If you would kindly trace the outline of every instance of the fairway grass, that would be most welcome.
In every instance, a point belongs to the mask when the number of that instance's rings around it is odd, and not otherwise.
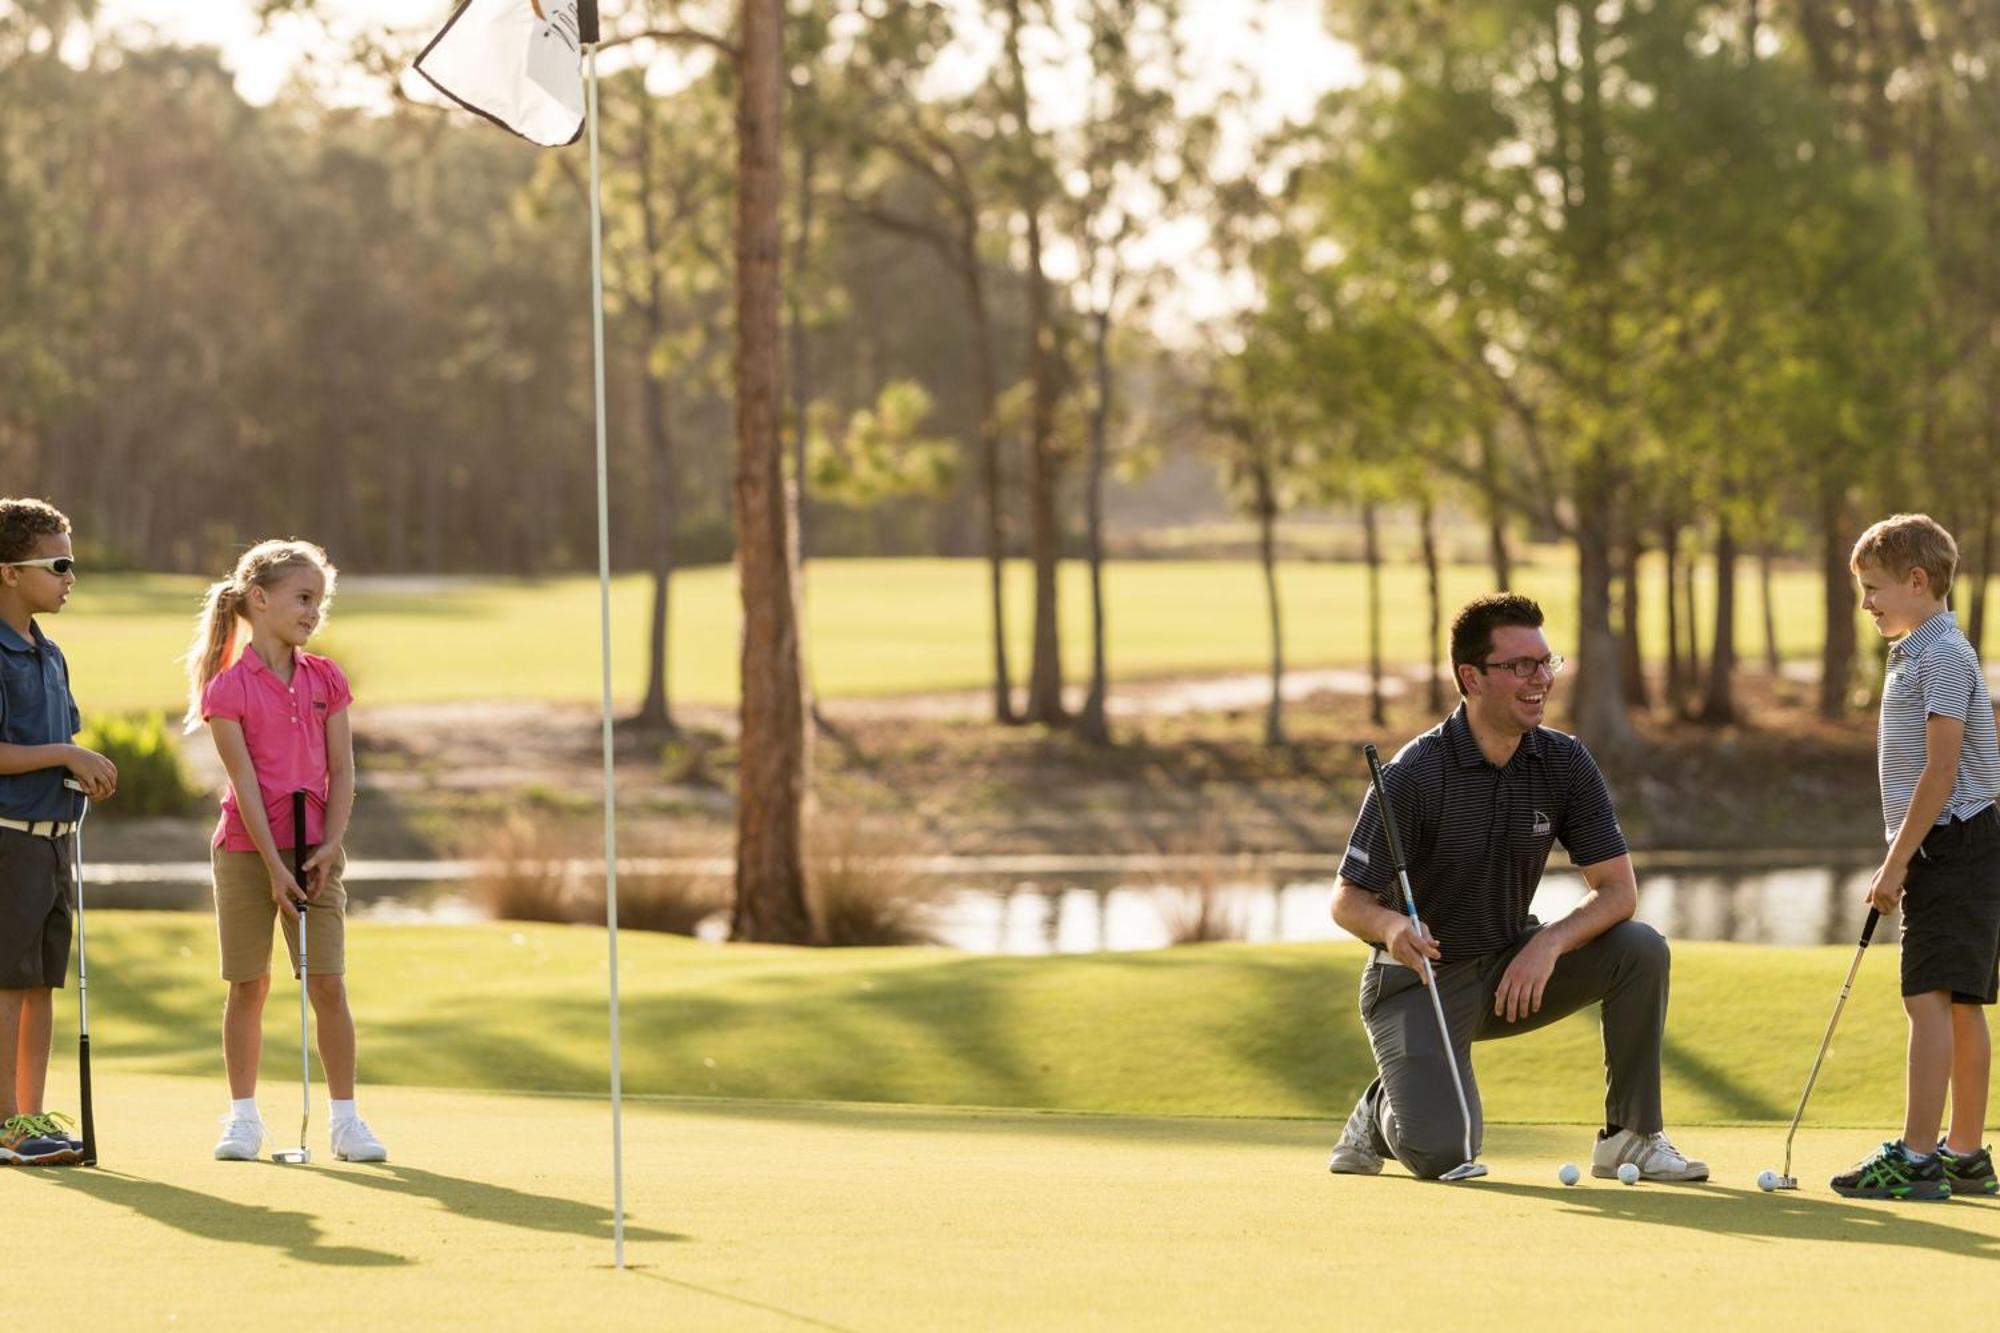
[[[343,581],[320,649],[342,662],[363,705],[499,699],[593,702],[599,697],[598,600],[594,579],[453,578]],[[835,698],[983,688],[992,678],[985,564],[974,560],[815,560],[806,583],[810,669],[817,692]],[[1262,579],[1254,561],[1114,561],[1105,575],[1109,666],[1115,680],[1267,669],[1269,648]],[[64,647],[85,712],[185,707],[185,684],[177,659],[185,650],[205,582],[193,577],[84,571],[70,608],[44,627]],[[676,703],[730,705],[737,696],[740,603],[731,568],[685,570],[673,580],[670,694]],[[1295,668],[1366,665],[1366,569],[1350,563],[1287,562],[1279,572],[1288,662]],[[1391,663],[1427,662],[1428,602],[1421,566],[1399,561],[1383,570],[1384,652]],[[622,708],[634,705],[645,688],[650,580],[622,575],[612,589],[615,689]],[[1782,650],[1791,657],[1817,654],[1823,614],[1818,580],[1806,570],[1784,570],[1776,577],[1777,625]],[[1559,652],[1574,652],[1575,564],[1553,551],[1519,567],[1517,587],[1543,602]],[[1074,560],[1061,566],[1060,613],[1068,679],[1081,684],[1089,664],[1087,568]],[[1007,567],[1006,596],[1016,680],[1025,680],[1030,631],[1031,570],[1018,560]],[[1459,564],[1443,571],[1448,607],[1493,589],[1486,566]],[[1747,571],[1736,604],[1743,652],[1761,643],[1761,606]],[[1643,629],[1655,652],[1664,639],[1664,603],[1651,573],[1644,581]]]
[[[1354,1004],[1364,949],[1349,944],[1216,944],[1155,951],[1018,958],[919,948],[828,950],[716,944],[630,930],[620,937],[625,1087],[633,1093],[1161,1114],[1343,1118],[1373,1068]],[[602,929],[509,923],[428,927],[356,922],[349,925],[348,962],[366,1084],[595,1094],[608,1085],[607,943]],[[1669,1126],[1785,1121],[1790,1115],[1853,950],[1682,943],[1674,948],[1673,997],[1662,1069]],[[94,1057],[102,1068],[220,1079],[213,919],[205,914],[95,912],[89,923]],[[1904,1031],[1895,948],[1871,948],[1813,1099],[1812,1123],[1886,1129],[1900,1120]],[[1593,1011],[1540,1032],[1477,1045],[1476,1070],[1490,1120],[1591,1123],[1602,1115],[1602,1053]],[[268,1068],[283,1071],[292,1046],[293,983],[280,976],[266,1018]],[[65,1061],[73,1007],[58,1007],[58,1057]]]
[[[218,1089],[207,1081],[119,1073],[101,1080],[103,1168],[0,1172],[0,1194],[63,1266],[8,1287],[8,1326],[26,1329],[477,1329],[1626,1328],[1843,1328],[1879,1323],[1882,1273],[1920,1270],[1978,1301],[2000,1256],[2000,1202],[1859,1205],[1832,1197],[1823,1180],[1870,1145],[1858,1134],[1811,1130],[1800,1137],[1801,1192],[1766,1196],[1750,1182],[1781,1159],[1781,1130],[1711,1128],[1681,1141],[1716,1167],[1715,1184],[1681,1187],[1555,1182],[1559,1162],[1587,1162],[1588,1128],[1493,1127],[1484,1155],[1494,1174],[1464,1185],[1326,1175],[1327,1126],[1302,1121],[1124,1117],[694,1100],[635,1101],[624,1116],[629,1271],[612,1270],[609,1115],[601,1100],[401,1089],[369,1091],[366,1111],[395,1154],[383,1167],[331,1163],[319,1116],[311,1167],[208,1161]],[[268,1085],[263,1105],[280,1136],[295,1130],[282,1084]]]

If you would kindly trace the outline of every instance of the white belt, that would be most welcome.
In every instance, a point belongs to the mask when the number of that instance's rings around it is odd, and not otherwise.
[[[76,823],[61,821],[23,821],[0,818],[0,828],[9,829],[44,838],[58,838],[66,836],[76,827]]]

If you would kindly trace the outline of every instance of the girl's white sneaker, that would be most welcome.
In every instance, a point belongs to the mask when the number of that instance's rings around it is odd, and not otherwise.
[[[353,1162],[385,1162],[388,1157],[387,1149],[373,1134],[364,1121],[356,1118],[334,1122],[331,1127],[331,1140],[335,1157],[339,1160]]]
[[[225,1129],[214,1149],[215,1160],[251,1161],[258,1160],[265,1137],[265,1128],[260,1118],[226,1115],[221,1119]]]

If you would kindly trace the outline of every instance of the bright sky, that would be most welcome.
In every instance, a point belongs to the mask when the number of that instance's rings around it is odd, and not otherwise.
[[[1352,50],[1328,37],[1322,24],[1323,0],[1266,0],[1261,28],[1245,21],[1246,0],[1186,0],[1185,43],[1197,64],[1189,99],[1198,105],[1240,66],[1254,69],[1261,88],[1261,106],[1241,139],[1307,116],[1323,93],[1356,79],[1359,66]],[[324,39],[319,27],[281,18],[268,32],[260,32],[250,0],[100,0],[100,25],[111,32],[218,47],[244,98],[261,105],[274,97],[311,41]],[[1180,285],[1172,322],[1188,327],[1240,307],[1249,296],[1243,275],[1217,271],[1202,225],[1189,218],[1176,225],[1155,228],[1145,240],[1149,259],[1178,273]],[[384,25],[427,31],[442,24],[455,0],[325,0],[336,27],[347,30]],[[997,53],[997,41],[972,42],[940,63],[943,85],[962,85],[980,78]],[[1067,95],[1061,75],[1045,72],[1036,87],[1038,121],[1047,129],[1080,120],[1080,105],[1061,106]],[[380,90],[357,76],[352,96],[363,104],[381,100]],[[673,80],[668,67],[656,66],[655,88],[664,93]],[[602,0],[608,24],[622,10],[623,0]],[[1069,267],[1074,255],[1051,253],[1051,272]],[[412,75],[405,86],[417,98],[434,95]]]
[[[1275,118],[1302,118],[1322,92],[1353,77],[1355,65],[1351,51],[1326,36],[1321,23],[1322,0],[1270,0],[1266,30],[1262,36],[1243,21],[1244,0],[1188,0],[1188,44],[1216,70],[1237,62],[1254,64],[1264,84],[1269,115]],[[101,19],[112,31],[152,31],[169,40],[220,47],[227,65],[236,72],[239,91],[251,102],[268,102],[282,85],[308,35],[305,25],[280,20],[269,33],[260,33],[248,0],[101,0]],[[327,7],[342,23],[423,26],[427,17],[440,24],[452,5],[434,0],[329,0]],[[606,15],[615,13],[618,0],[605,0]]]

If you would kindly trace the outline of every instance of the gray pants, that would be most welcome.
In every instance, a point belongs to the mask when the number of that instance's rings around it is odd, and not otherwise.
[[[1525,938],[1507,951],[1437,967],[1439,992],[1472,1116],[1471,1138],[1475,1157],[1483,1138],[1483,1112],[1469,1056],[1472,1042],[1507,1037],[1544,1027],[1600,1001],[1607,1084],[1606,1123],[1647,1134],[1663,1129],[1660,1063],[1669,988],[1669,951],[1665,940],[1652,927],[1626,920],[1558,960],[1545,990],[1541,1010],[1510,1023],[1493,1012],[1497,984]],[[1354,1114],[1367,1117],[1378,1154],[1394,1156],[1416,1177],[1436,1178],[1465,1160],[1464,1128],[1432,1005],[1418,972],[1388,961],[1379,950],[1361,978],[1360,1007],[1379,1073]]]

